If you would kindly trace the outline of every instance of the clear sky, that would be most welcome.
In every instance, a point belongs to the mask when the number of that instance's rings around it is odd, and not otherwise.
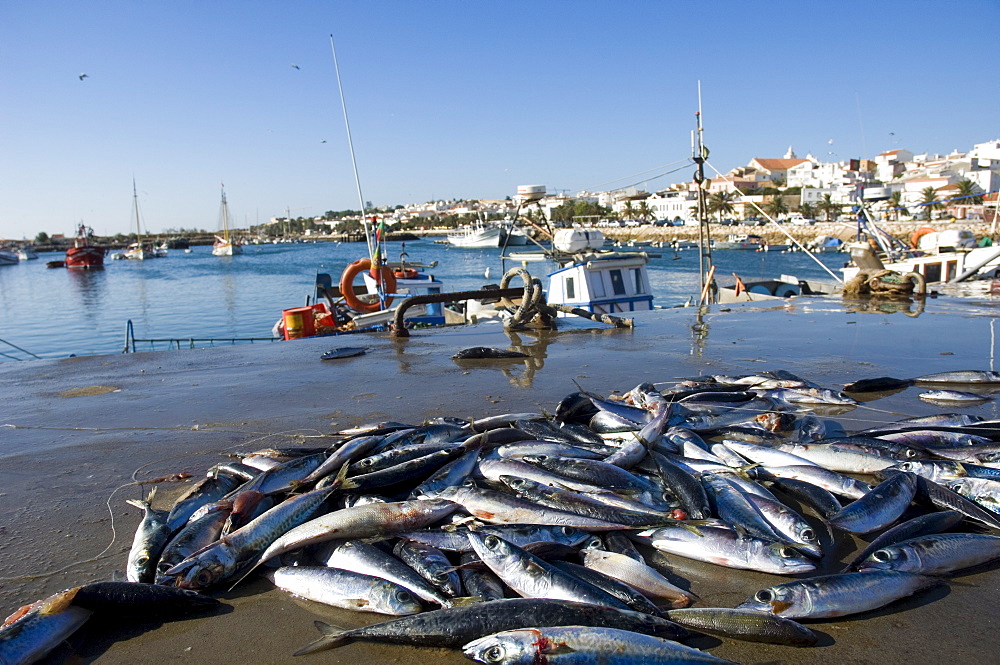
[[[0,237],[32,238],[40,231],[70,234],[81,219],[102,235],[129,231],[133,176],[147,230],[217,227],[220,184],[224,182],[232,214],[241,227],[281,215],[304,216],[359,206],[329,38],[335,39],[364,198],[380,206],[442,199],[511,197],[519,184],[544,184],[550,190],[606,189],[631,183],[689,156],[700,79],[709,161],[722,172],[758,157],[781,157],[788,147],[827,160],[868,157],[892,148],[945,153],[1000,137],[1000,4],[997,0],[775,1],[768,2],[437,0],[83,2],[9,1],[0,3]],[[691,177],[687,168],[648,183],[650,191]]]

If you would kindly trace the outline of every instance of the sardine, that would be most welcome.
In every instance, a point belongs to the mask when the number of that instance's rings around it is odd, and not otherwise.
[[[394,615],[405,615],[419,613],[422,609],[421,604],[406,588],[383,579],[334,568],[301,566],[293,566],[269,571],[265,574],[276,586],[297,596],[335,607],[357,611]]]
[[[628,663],[642,663],[650,665],[673,665],[684,663],[722,664],[731,662],[679,643],[633,632],[603,627],[572,626],[547,628],[535,627],[504,631],[478,639],[464,646],[463,651],[467,658],[489,665],[534,665],[540,663],[551,665],[581,665],[593,663],[621,664]]]
[[[848,573],[820,576],[781,584],[760,590],[752,597],[743,602],[738,608],[767,612],[793,619],[812,619],[837,617],[860,613],[882,607],[897,600],[940,584],[941,580],[931,577],[902,572],[873,570],[868,572]]]
[[[326,649],[340,647],[356,641],[364,641],[427,647],[455,648],[491,632],[531,626],[599,625],[680,640],[688,632],[671,621],[643,613],[577,602],[537,598],[511,598],[485,603],[437,610],[343,631],[318,621],[317,628],[325,634],[317,641],[298,651],[295,656]]]

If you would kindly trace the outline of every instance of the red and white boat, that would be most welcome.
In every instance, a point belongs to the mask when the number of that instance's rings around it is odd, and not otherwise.
[[[74,241],[74,246],[66,250],[65,263],[66,268],[85,269],[103,269],[106,248],[92,244],[93,230],[81,223],[77,230],[77,235]]]

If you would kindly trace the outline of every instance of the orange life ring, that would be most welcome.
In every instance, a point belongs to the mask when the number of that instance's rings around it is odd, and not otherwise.
[[[381,308],[380,302],[366,303],[361,301],[354,292],[354,278],[367,269],[371,275],[381,286],[384,293],[394,293],[396,289],[396,279],[392,271],[386,266],[381,266],[378,270],[372,268],[370,259],[364,258],[355,261],[346,268],[342,275],[339,285],[342,295],[349,306],[356,311],[364,313],[378,312]],[[392,300],[392,296],[386,296],[384,305],[388,307]]]
[[[396,278],[401,279],[413,279],[417,278],[419,274],[417,270],[412,268],[408,268],[404,269],[396,270],[393,273]]]
[[[911,248],[916,249],[919,245],[919,240],[921,237],[930,233],[934,233],[937,231],[930,227],[922,227],[913,232],[910,238],[910,242]]]

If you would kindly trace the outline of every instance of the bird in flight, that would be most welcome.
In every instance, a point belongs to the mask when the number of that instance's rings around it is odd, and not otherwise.
[[[301,68],[296,64],[292,64],[291,66],[296,69],[298,70]]]
[[[324,138],[323,140],[322,138],[321,143],[327,143],[327,142]]]
[[[84,73],[81,73],[79,76],[79,80],[81,80],[81,81],[88,77],[88,74]]]

